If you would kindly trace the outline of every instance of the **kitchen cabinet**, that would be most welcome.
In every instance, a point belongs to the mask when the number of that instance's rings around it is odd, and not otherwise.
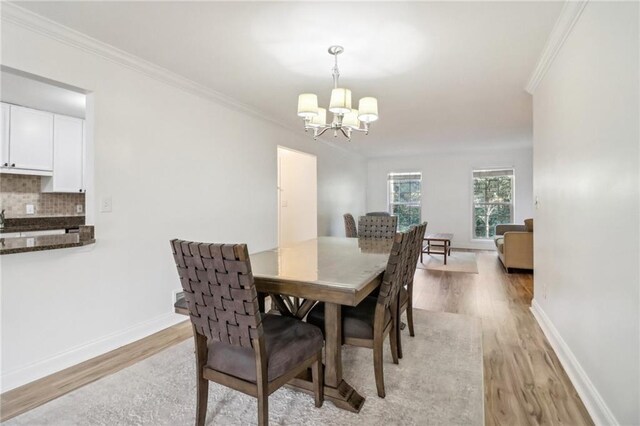
[[[11,171],[20,170],[36,172],[31,174],[35,174],[39,171],[45,174],[51,174],[53,167],[53,114],[37,110],[11,105],[10,110],[10,115],[8,161],[2,163],[3,168],[7,168]]]
[[[72,117],[64,116],[55,114],[54,119],[53,158],[53,176],[42,178],[42,192],[84,192],[83,172],[84,168],[84,120]]]
[[[6,164],[9,165],[9,140],[10,118],[10,104],[1,103],[1,107],[0,136],[0,165]]]

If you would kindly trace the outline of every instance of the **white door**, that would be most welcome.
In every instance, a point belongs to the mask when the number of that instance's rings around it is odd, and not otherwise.
[[[10,120],[10,136],[9,163],[12,168],[35,170],[50,171],[53,169],[53,114],[36,110],[11,105]]]
[[[301,241],[317,238],[317,161],[314,155],[278,147],[279,233],[279,247]]]
[[[9,167],[9,145],[10,105],[3,103],[1,105],[0,142],[0,166],[5,167]]]
[[[54,120],[54,159],[53,182],[53,192],[81,192],[83,187],[83,120],[71,117],[55,115]]]

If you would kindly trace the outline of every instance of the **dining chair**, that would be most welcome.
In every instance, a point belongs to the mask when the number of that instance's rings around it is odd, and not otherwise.
[[[358,224],[358,236],[361,238],[394,238],[397,230],[397,216],[360,216]]]
[[[322,406],[324,397],[323,390],[322,357],[323,335],[317,327],[294,318],[260,313],[258,307],[257,294],[246,244],[213,244],[171,240],[171,246],[187,304],[195,342],[197,391],[196,426],[204,425],[206,416],[209,380],[257,398],[258,404],[258,425],[268,425],[268,396],[302,372],[311,367],[316,407]]]
[[[343,214],[345,230],[345,234],[347,238],[357,238],[358,236],[356,225],[354,218],[350,213]]]
[[[393,362],[398,365],[397,338],[397,326],[398,292],[405,278],[401,275],[407,271],[405,264],[411,251],[408,241],[411,239],[409,233],[397,233],[394,238],[378,295],[377,297],[367,297],[357,306],[342,306],[341,312],[342,318],[342,326],[343,344],[373,349],[374,371],[378,397],[385,398],[383,363],[383,344],[387,335],[389,339]],[[307,316],[307,322],[317,326],[324,331],[324,303],[317,303]]]
[[[403,275],[405,279],[400,288],[398,300],[399,300],[398,317],[397,325],[398,329],[396,334],[398,339],[398,356],[402,359],[402,348],[400,327],[402,314],[406,312],[410,337],[415,337],[414,329],[412,304],[413,298],[413,283],[419,257],[422,250],[423,241],[427,226],[427,221],[414,227],[415,232],[411,236],[412,240],[410,241],[411,251],[409,260],[406,264],[407,271]]]

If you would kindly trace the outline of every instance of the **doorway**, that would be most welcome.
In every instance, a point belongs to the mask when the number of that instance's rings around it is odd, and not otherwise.
[[[317,159],[314,155],[278,146],[277,150],[278,162],[278,245],[283,246],[317,237]]]

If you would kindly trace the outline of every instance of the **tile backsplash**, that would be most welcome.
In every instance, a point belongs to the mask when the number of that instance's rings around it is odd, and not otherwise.
[[[26,205],[31,204],[35,206],[35,216],[58,215],[84,215],[85,199],[85,193],[41,193],[41,177],[37,176],[10,174],[0,174],[0,200],[1,208],[5,210],[6,218],[22,217],[26,216]],[[76,207],[80,203],[83,207],[83,213],[76,213]]]

